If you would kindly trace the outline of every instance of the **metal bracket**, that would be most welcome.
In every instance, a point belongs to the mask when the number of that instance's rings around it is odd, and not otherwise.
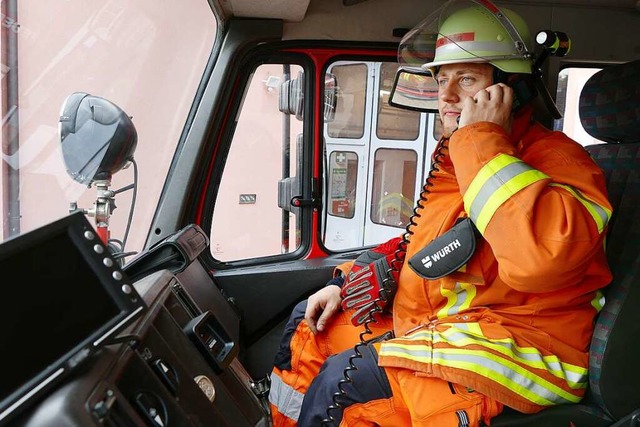
[[[258,380],[253,380],[250,384],[252,390],[257,397],[262,400],[267,398],[270,390],[270,386],[271,382],[270,378],[268,375],[263,378]]]

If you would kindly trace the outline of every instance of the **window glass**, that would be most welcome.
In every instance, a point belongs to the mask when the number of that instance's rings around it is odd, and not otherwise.
[[[358,166],[358,158],[355,152],[336,151],[331,154],[329,168],[329,195],[330,199],[328,208],[331,215],[347,218],[353,218],[355,209],[356,197],[356,189]]]
[[[569,67],[561,70],[558,77],[558,83],[556,99],[556,104],[563,117],[555,122],[554,129],[563,131],[569,136],[583,145],[590,145],[604,142],[589,135],[581,124],[579,112],[579,97],[583,87],[591,76],[602,68],[573,67]]]
[[[395,63],[381,63],[380,82],[377,125],[377,136],[382,139],[405,140],[413,140],[417,138],[419,134],[420,118],[420,112],[397,108],[389,105],[388,101],[398,65]]]
[[[301,66],[285,64],[266,64],[258,67],[249,81],[224,169],[213,216],[210,245],[213,257],[222,261],[238,260],[282,254],[294,251],[300,244],[298,219],[296,213],[281,208],[281,205],[289,207],[291,197],[300,195],[298,176],[300,167],[298,161],[302,147],[302,112],[300,108],[303,76]],[[280,98],[287,94],[291,95],[289,99]]]
[[[373,184],[371,203],[371,220],[375,223],[398,227],[405,227],[413,211],[415,197],[414,190],[415,186],[417,154],[410,150],[380,149],[375,152]]]
[[[362,138],[364,130],[367,82],[367,66],[364,64],[340,65],[333,67],[332,72],[335,76],[338,85],[336,110],[334,119],[328,123],[328,133],[331,137],[338,138]]]
[[[10,60],[2,65],[3,84],[0,88],[3,122],[0,185],[2,192],[0,207],[4,220],[0,240],[24,233],[68,214],[73,205],[86,212],[92,224],[97,225],[102,208],[110,207],[106,223],[112,243],[118,247],[126,236],[126,252],[141,251],[169,168],[215,40],[216,20],[208,2],[199,0],[185,0],[178,2],[163,2],[161,8],[156,0],[63,1],[20,0],[16,17],[3,16],[2,49]],[[137,143],[134,154],[136,169],[131,165],[115,172],[109,181],[101,182],[102,187],[75,182],[67,172],[60,146],[58,127],[62,105],[75,91],[107,99],[122,109],[131,119],[137,131]],[[112,199],[103,204],[103,190],[115,191],[128,187],[133,183],[137,171],[135,210],[131,216],[133,190],[117,192]],[[88,138],[84,143],[97,142]]]
[[[326,171],[323,175],[323,205],[326,210],[323,216],[322,240],[327,249],[335,251],[354,249],[381,243],[398,235],[398,229],[405,227],[412,213],[416,197],[424,171],[430,161],[427,146],[431,141],[432,128],[426,129],[433,120],[429,120],[426,114],[390,106],[388,102],[397,67],[397,62],[353,61],[339,60],[327,69],[337,77],[338,96],[335,120],[325,119],[324,140]],[[347,98],[352,106],[354,96],[344,98],[344,94],[358,93],[358,117],[361,113],[365,116],[358,122],[363,125],[362,132],[345,132],[347,120],[339,115],[351,110],[340,104]],[[334,127],[337,120],[342,125]],[[340,130],[332,133],[332,128]]]

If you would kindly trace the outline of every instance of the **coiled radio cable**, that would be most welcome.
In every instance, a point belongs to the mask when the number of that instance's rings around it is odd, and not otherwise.
[[[336,419],[330,412],[335,411],[343,411],[343,406],[340,402],[347,393],[343,386],[352,382],[351,372],[358,369],[355,365],[355,360],[363,357],[360,348],[375,342],[383,341],[394,337],[392,330],[379,336],[367,339],[373,333],[369,325],[377,322],[376,315],[381,315],[384,310],[381,303],[385,302],[386,306],[390,306],[392,296],[397,286],[393,277],[392,272],[399,272],[403,264],[410,238],[414,234],[413,227],[417,225],[415,219],[421,217],[421,211],[426,203],[435,179],[435,174],[440,170],[440,166],[447,153],[449,138],[444,136],[439,139],[433,154],[429,172],[424,184],[418,200],[409,219],[402,238],[399,243],[392,260],[383,280],[378,296],[372,303],[372,307],[363,323],[364,330],[359,334],[360,342],[354,346],[354,354],[348,358],[348,365],[343,372],[343,378],[339,380],[337,387],[338,391],[333,394],[332,399],[333,404],[327,408],[327,417],[321,421],[321,426],[336,427]]]

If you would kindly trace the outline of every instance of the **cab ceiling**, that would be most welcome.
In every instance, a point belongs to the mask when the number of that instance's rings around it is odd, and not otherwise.
[[[304,19],[308,9],[315,4],[325,3],[330,0],[270,0],[266,1],[246,0],[211,0],[217,2],[227,17],[262,18],[282,19],[287,22],[299,22]],[[595,8],[600,7],[630,9],[640,10],[640,0],[509,0],[508,4],[519,5],[569,6],[585,6]],[[359,4],[380,2],[382,0],[340,0],[334,3],[341,8],[355,7]],[[412,3],[405,0],[395,0],[395,7],[402,8],[404,3]],[[444,0],[430,0],[434,7],[444,3]],[[505,5],[505,1],[496,0],[496,3]]]

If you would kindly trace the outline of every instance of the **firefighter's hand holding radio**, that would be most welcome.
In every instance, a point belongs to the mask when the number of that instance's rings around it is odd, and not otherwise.
[[[510,132],[512,119],[513,91],[510,87],[503,83],[498,83],[479,91],[472,97],[468,97],[464,100],[458,124],[458,128],[462,128],[468,124],[485,121],[495,123]]]

